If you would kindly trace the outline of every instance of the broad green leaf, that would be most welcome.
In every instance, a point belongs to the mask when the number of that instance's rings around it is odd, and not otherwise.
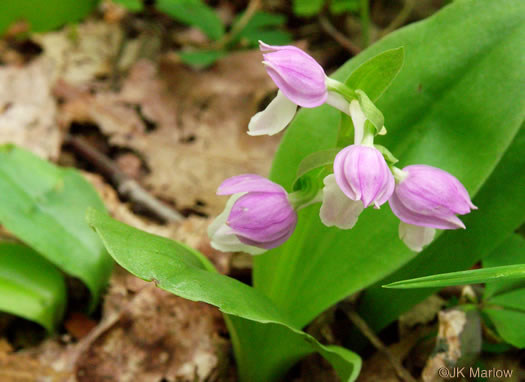
[[[77,170],[58,167],[41,159],[29,152],[11,145],[2,145],[0,149],[0,194],[2,198],[0,202],[0,222],[8,230],[34,249],[60,269],[84,282],[92,294],[90,308],[93,309],[111,274],[113,263],[96,234],[92,232],[84,219],[87,207],[93,207],[104,210],[104,205],[93,188]]]
[[[49,331],[53,331],[61,320],[65,311],[66,297],[66,288],[63,276],[53,265],[29,248],[18,244],[0,243],[0,311],[7,312],[35,322],[43,326]]]
[[[144,9],[144,5],[142,1],[143,0],[113,0],[114,3],[117,3],[121,5],[131,12],[140,12]]]
[[[525,116],[525,109],[521,100],[525,98],[525,72],[523,68],[525,50],[521,49],[525,34],[525,2],[517,0],[504,0],[497,2],[486,0],[453,2],[428,19],[408,26],[389,35],[353,59],[334,74],[334,78],[342,80],[367,59],[387,50],[403,46],[406,54],[403,67],[393,84],[377,102],[388,127],[388,134],[377,138],[377,143],[386,146],[400,161],[401,166],[418,163],[439,167],[455,175],[474,196],[481,189],[516,135]],[[393,281],[438,273],[468,269],[474,262],[485,256],[524,220],[524,198],[519,196],[519,190],[525,190],[522,158],[513,153],[506,168],[499,168],[484,193],[474,200],[480,209],[463,218],[468,229],[445,232],[423,252],[417,255],[406,248],[398,237],[398,221],[385,204],[380,210],[366,209],[353,229],[346,231],[324,227],[319,219],[319,205],[299,210],[299,222],[291,239],[282,246],[255,258],[254,277],[255,287],[259,289],[290,315],[297,326],[303,326],[322,311],[341,299],[381,279],[415,258],[412,263],[391,279],[381,281],[381,285]],[[303,158],[314,152],[335,147],[339,112],[325,105],[319,108],[301,110],[286,131],[274,161],[270,178],[290,190],[298,166]],[[399,291],[382,289],[379,284],[366,300],[361,313],[376,327],[380,327],[427,295],[429,291]]]
[[[483,267],[491,267],[516,264],[525,264],[525,238],[513,233],[487,257],[482,260]],[[525,288],[525,280],[519,281],[507,281],[487,283],[483,295],[483,299],[488,299],[495,295],[499,294],[518,288]]]
[[[89,223],[100,236],[109,252],[119,264],[135,275],[147,281],[154,281],[158,287],[192,301],[201,301],[218,307],[226,316],[238,362],[239,373],[242,381],[259,382],[276,380],[300,358],[317,351],[330,362],[343,381],[354,381],[361,366],[359,356],[343,348],[321,345],[314,338],[295,327],[288,318],[277,309],[269,299],[253,288],[238,281],[216,272],[210,262],[200,253],[182,244],[135,229],[94,210],[90,210],[87,218]],[[276,344],[267,340],[276,338],[280,341],[278,347],[268,347]]]
[[[497,305],[507,309],[516,310],[521,310],[525,314],[525,288],[521,288],[510,291],[506,293],[495,296],[488,299],[487,303]]]
[[[525,280],[525,264],[485,268],[447,273],[428,276],[406,280],[398,281],[382,286],[385,288],[406,289],[419,288],[440,288],[448,286],[463,285],[480,283],[484,283],[490,281],[517,280],[515,279]]]
[[[492,309],[484,309],[483,313],[487,315],[490,319],[503,339],[507,342],[519,348],[525,348],[525,313],[516,311]]]
[[[24,21],[28,22],[32,31],[37,32],[41,32],[53,29],[61,26],[67,23],[79,21],[85,17],[94,9],[99,0],[79,0],[75,1],[65,0],[2,0],[1,4],[0,19],[0,34],[3,34],[10,25],[19,21]]]
[[[372,101],[376,101],[388,88],[394,80],[402,68],[404,60],[404,47],[387,50],[369,59],[354,70],[344,82],[348,86],[354,90],[361,89]]]
[[[200,29],[212,40],[219,40],[224,34],[224,25],[213,9],[200,0],[156,0],[156,8],[169,15],[176,20],[187,25],[194,26]]]
[[[321,10],[324,4],[324,0],[293,0],[293,11],[295,15],[300,16],[313,16],[318,14]]]
[[[179,56],[184,63],[188,65],[199,69],[203,69],[208,67],[212,65],[219,59],[227,53],[220,51],[194,51],[192,52],[180,52]]]

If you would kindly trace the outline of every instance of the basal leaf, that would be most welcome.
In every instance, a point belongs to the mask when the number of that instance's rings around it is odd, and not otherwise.
[[[49,331],[53,331],[61,320],[65,311],[66,297],[66,288],[63,276],[53,265],[29,248],[18,244],[0,243],[0,311],[11,313],[40,324]]]
[[[192,301],[201,301],[218,307],[226,316],[238,362],[239,372],[242,381],[261,382],[276,380],[299,359],[313,352],[319,352],[331,363],[343,381],[354,381],[360,368],[360,358],[346,349],[319,344],[314,338],[294,327],[289,319],[277,309],[269,299],[254,289],[236,280],[217,273],[209,261],[200,253],[182,244],[138,230],[112,219],[104,214],[91,209],[87,218],[89,223],[100,236],[109,252],[119,264],[138,277],[148,281],[154,281],[158,287]],[[269,347],[275,343],[267,342],[273,338],[279,338],[279,347]]]
[[[176,20],[187,25],[194,26],[200,29],[212,40],[217,40],[223,36],[224,32],[224,25],[213,9],[201,0],[156,0],[156,7],[161,11],[169,15]]]
[[[403,67],[396,79],[376,104],[383,113],[389,134],[377,138],[377,143],[385,146],[399,159],[401,166],[418,163],[439,167],[455,175],[466,187],[471,195],[475,195],[485,183],[516,135],[525,116],[525,109],[521,100],[525,99],[525,73],[523,66],[525,51],[521,47],[525,37],[525,2],[517,0],[492,1],[488,0],[467,0],[452,3],[428,19],[408,26],[386,37],[353,59],[334,74],[334,78],[343,80],[362,63],[381,52],[403,46],[406,54]],[[346,231],[324,227],[319,220],[319,206],[312,206],[300,211],[298,225],[291,239],[281,247],[255,258],[254,278],[255,286],[272,299],[279,307],[290,315],[297,326],[303,326],[322,311],[341,299],[373,283],[398,269],[416,256],[398,239],[398,221],[385,204],[379,211],[366,209],[353,229]],[[396,277],[381,283],[438,273],[468,269],[473,263],[488,253],[523,221],[523,198],[516,195],[523,185],[522,159],[511,154],[509,167],[499,169],[499,183],[486,189],[486,193],[473,201],[480,209],[463,218],[468,229],[444,233]],[[275,158],[271,174],[273,180],[290,189],[297,168],[302,159],[311,153],[336,146],[339,112],[327,106],[314,109],[303,109],[287,129]],[[418,301],[415,295],[425,296],[428,292],[386,290],[378,286],[363,307],[362,314],[378,328]]]
[[[513,265],[485,268],[473,270],[461,271],[434,275],[406,280],[398,281],[382,286],[385,288],[406,289],[417,288],[431,288],[470,284],[483,283],[490,281],[517,280],[515,279],[525,280],[525,264]]]
[[[95,306],[101,292],[106,285],[112,270],[113,262],[100,241],[84,221],[86,207],[94,207],[104,210],[104,205],[91,185],[76,170],[58,167],[41,159],[29,152],[11,145],[2,145],[0,151],[0,222],[11,232],[63,271],[83,281],[92,293],[91,309]]]

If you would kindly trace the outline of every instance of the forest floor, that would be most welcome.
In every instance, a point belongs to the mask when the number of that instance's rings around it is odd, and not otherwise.
[[[222,58],[206,70],[196,70],[184,65],[170,47],[201,38],[199,32],[187,27],[152,28],[136,17],[108,7],[77,25],[20,39],[15,26],[0,43],[0,143],[12,142],[60,165],[77,167],[97,189],[113,217],[138,228],[187,243],[208,256],[221,272],[250,283],[251,258],[243,255],[219,253],[210,247],[206,230],[211,220],[223,209],[225,200],[214,193],[223,179],[243,172],[267,175],[281,136],[250,138],[246,133],[248,121],[277,91],[265,70],[258,50],[238,50]],[[0,316],[0,381],[236,381],[235,366],[227,330],[218,310],[206,304],[184,300],[142,281],[117,266],[98,311],[90,317],[82,310],[88,296],[82,286],[71,279],[68,313],[60,332],[48,338],[38,326],[8,315]],[[445,333],[448,346],[457,346],[457,336],[453,332],[455,318],[442,312],[450,295],[461,297],[462,289],[450,287],[440,295],[433,295],[385,330],[378,339],[362,328],[376,344],[367,346],[360,381],[414,381],[437,367],[439,354],[434,352],[435,332]],[[348,37],[341,41],[321,18],[304,25],[292,16],[288,26],[298,44],[313,54],[329,72],[358,52],[360,38],[358,20],[335,20],[336,24],[344,22]],[[325,343],[343,344],[357,321],[341,306],[336,306],[310,325],[306,330]],[[285,380],[301,382],[337,380],[329,366],[315,356],[294,367]],[[376,1],[372,10],[372,38],[378,38],[394,19],[403,2]],[[519,371],[525,376],[521,354],[507,354],[486,359],[486,364]],[[407,23],[428,16],[442,5],[440,1],[424,1],[401,23]],[[19,108],[14,118],[5,119],[2,114],[6,107]]]

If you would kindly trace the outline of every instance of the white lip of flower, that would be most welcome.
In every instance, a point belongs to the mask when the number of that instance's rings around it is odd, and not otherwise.
[[[228,200],[224,210],[212,223],[208,228],[208,234],[211,239],[211,246],[215,249],[224,252],[245,252],[254,255],[259,255],[267,251],[264,249],[248,245],[241,242],[230,227],[226,223],[228,217],[235,202],[242,196],[247,193],[238,193],[231,196]]]
[[[351,229],[356,223],[360,214],[364,209],[362,201],[355,201],[347,197],[340,189],[336,182],[334,173],[324,177],[323,200],[320,212],[320,217],[323,224],[329,227],[334,226],[341,229]]]
[[[414,225],[400,222],[399,227],[399,236],[407,247],[414,251],[418,252],[422,251],[423,247],[429,244],[433,241],[436,232],[435,228]]]
[[[248,134],[252,136],[269,135],[274,135],[282,131],[291,122],[295,115],[297,110],[297,105],[286,97],[283,92],[279,90],[276,96],[264,110],[257,113],[251,118],[248,127]],[[325,103],[349,115],[350,115],[349,103],[339,94],[332,91],[328,91],[328,96]]]

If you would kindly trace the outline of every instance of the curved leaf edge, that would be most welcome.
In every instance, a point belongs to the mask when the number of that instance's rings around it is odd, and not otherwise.
[[[4,257],[0,262],[5,261],[7,257],[22,260],[23,266],[16,270],[17,264],[8,259],[3,265],[3,271],[8,270],[9,276],[4,278],[0,271],[0,311],[17,316],[42,326],[49,334],[55,331],[62,320],[66,310],[67,293],[65,281],[60,271],[51,263],[30,248],[20,244],[5,242],[0,242],[0,256]],[[34,271],[41,272],[38,278],[31,277]],[[22,279],[16,276],[17,271],[22,272]],[[29,281],[29,285],[23,285],[24,281]],[[52,282],[51,286],[44,283]],[[14,299],[17,303],[13,304]]]
[[[310,347],[311,353],[315,352],[319,353],[332,364],[337,373],[344,381],[351,382],[357,379],[361,366],[361,359],[357,354],[343,347],[331,345],[323,345],[310,335],[299,329],[295,328],[286,322],[270,317],[265,319],[256,315],[247,314],[220,304],[212,299],[204,297],[197,297],[191,293],[187,293],[182,289],[173,288],[167,280],[157,279],[147,275],[141,274],[129,268],[119,255],[115,252],[104,231],[104,227],[108,222],[119,225],[135,232],[144,234],[164,240],[168,240],[186,249],[190,249],[194,256],[197,251],[178,242],[160,237],[152,234],[148,234],[114,219],[94,209],[89,209],[87,213],[86,219],[88,223],[100,237],[109,253],[119,265],[126,269],[135,276],[149,282],[154,282],[156,286],[180,297],[197,302],[203,302],[215,306],[225,315],[237,317],[265,325],[277,325],[282,327],[303,338],[305,345]],[[215,273],[219,277],[227,278],[242,285],[252,291],[253,296],[271,303],[271,301],[261,294],[255,289],[227,276]],[[201,258],[205,256],[201,254],[197,258],[201,263],[203,268],[197,270],[211,273],[209,261],[203,262]],[[347,366],[342,370],[341,365]]]

